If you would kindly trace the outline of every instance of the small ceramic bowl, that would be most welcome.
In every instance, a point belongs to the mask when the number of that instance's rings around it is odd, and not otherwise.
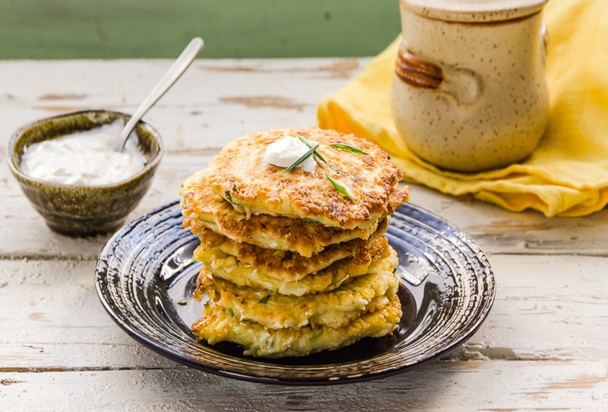
[[[138,146],[146,159],[145,167],[135,175],[117,183],[95,186],[69,185],[52,183],[28,176],[21,171],[21,158],[28,146],[42,141],[56,138],[77,132],[86,131],[121,118],[126,122],[130,116],[122,113],[103,110],[90,110],[70,113],[36,121],[17,130],[10,138],[7,149],[7,160],[12,173],[37,212],[42,216],[50,229],[62,234],[74,236],[88,236],[112,232],[123,224],[127,215],[135,208],[148,190],[163,153],[163,145],[159,133],[146,123],[140,121],[134,130],[138,138]]]

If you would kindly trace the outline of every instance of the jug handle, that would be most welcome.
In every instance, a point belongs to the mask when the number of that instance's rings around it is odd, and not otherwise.
[[[401,49],[398,53],[395,72],[398,78],[410,86],[431,89],[438,89],[444,79],[443,69],[438,65],[415,56]]]
[[[434,90],[450,100],[457,107],[465,107],[470,106],[478,102],[483,92],[483,82],[480,76],[473,71],[465,68],[460,68],[447,65],[443,67],[435,63],[427,61],[408,52],[407,49],[400,49],[398,53],[395,72],[397,77],[406,84],[414,87]]]

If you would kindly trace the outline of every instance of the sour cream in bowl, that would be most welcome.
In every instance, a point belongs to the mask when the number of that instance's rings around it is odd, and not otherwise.
[[[157,131],[144,122],[139,122],[122,153],[113,152],[113,148],[128,116],[122,113],[100,110],[93,110],[71,113],[40,120],[25,126],[15,132],[8,143],[7,158],[11,171],[29,200],[51,229],[62,234],[81,236],[109,233],[121,226],[127,216],[140,201],[148,190],[163,153],[162,140]]]
[[[67,135],[33,144],[27,147],[21,158],[21,169],[23,173],[38,179],[59,184],[92,186],[113,184],[126,179],[144,169],[146,158],[137,145],[137,137],[131,137],[127,142],[122,152],[117,152],[113,149],[124,125],[122,118],[115,121],[86,131],[80,131]]]

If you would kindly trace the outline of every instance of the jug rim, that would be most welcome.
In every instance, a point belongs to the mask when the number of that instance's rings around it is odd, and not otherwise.
[[[548,0],[400,0],[401,7],[423,17],[432,19],[452,22],[471,23],[490,23],[523,18],[541,11]]]

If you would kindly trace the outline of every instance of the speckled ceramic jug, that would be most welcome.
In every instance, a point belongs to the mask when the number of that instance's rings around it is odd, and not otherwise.
[[[548,118],[549,102],[544,73],[544,64],[546,49],[546,35],[542,18],[542,9],[547,0],[400,0],[403,40],[398,55],[392,87],[392,104],[396,127],[412,151],[427,161],[442,168],[470,172],[501,167],[524,159],[534,150],[542,136]]]

